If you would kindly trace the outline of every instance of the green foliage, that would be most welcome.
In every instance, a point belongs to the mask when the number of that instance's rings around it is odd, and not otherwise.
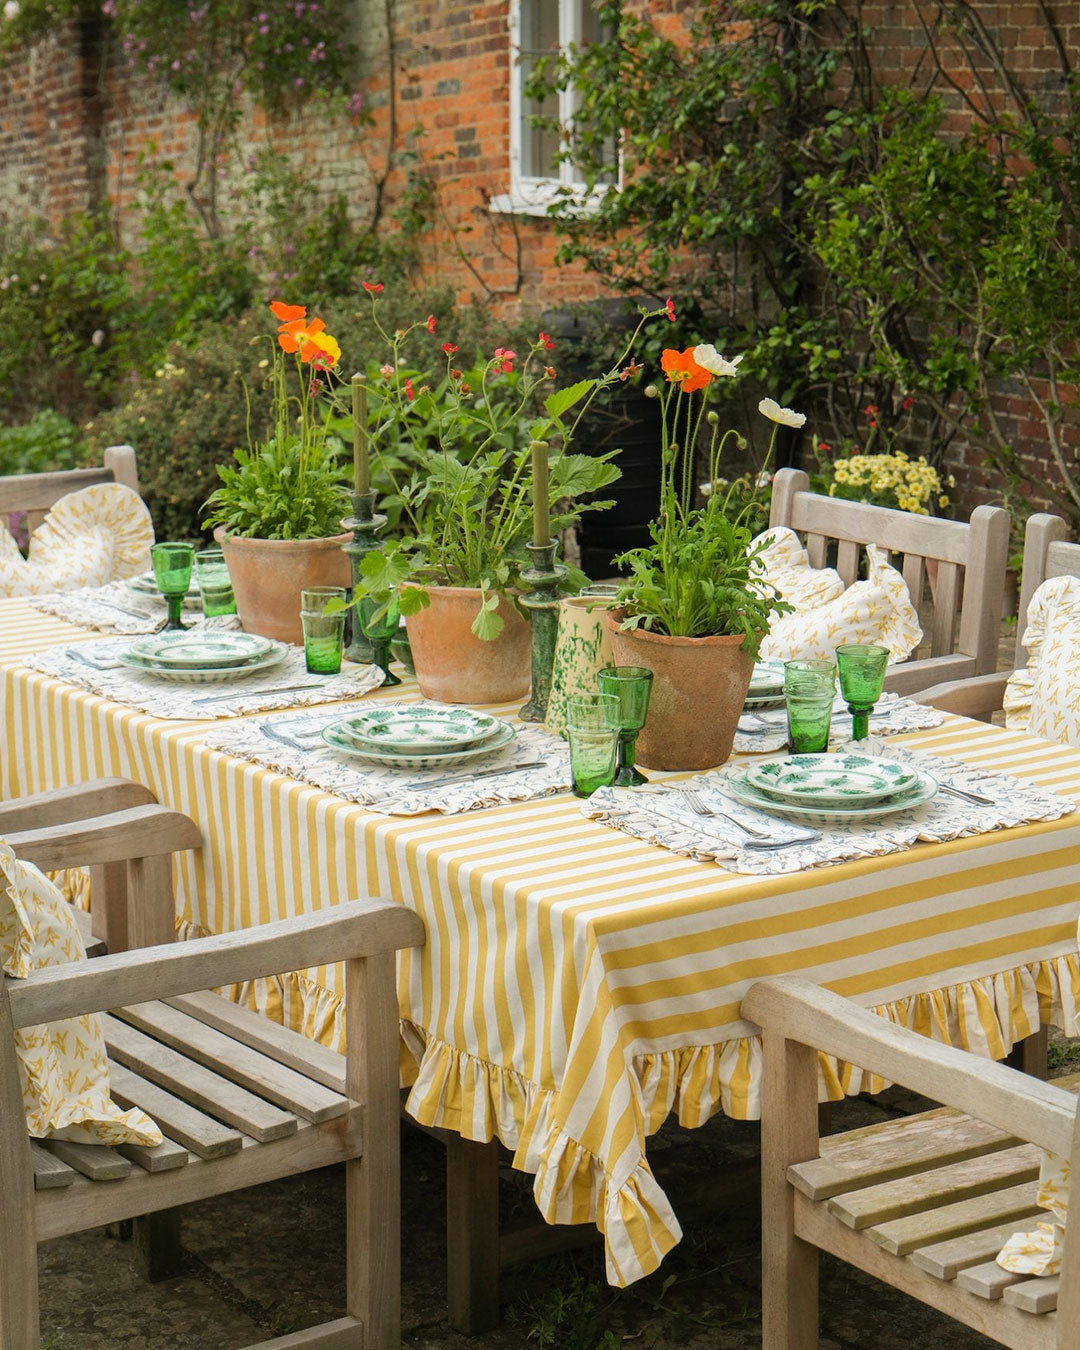
[[[53,410],[42,410],[27,424],[10,427],[0,426],[0,475],[35,473],[79,467],[86,461],[86,448],[81,435],[76,426]]]
[[[231,534],[268,539],[312,539],[329,537],[342,532],[341,522],[348,508],[340,440],[332,437],[302,447],[299,435],[285,435],[251,449],[238,448],[235,453],[235,464],[218,466],[221,484],[208,499],[207,526],[225,525]]]

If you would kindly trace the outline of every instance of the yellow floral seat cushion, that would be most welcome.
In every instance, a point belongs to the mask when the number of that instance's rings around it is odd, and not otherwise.
[[[1013,673],[1008,682],[1003,702],[1007,727],[1060,743],[1080,746],[1080,578],[1060,575],[1043,582],[1035,592],[1029,605],[1023,643],[1029,653],[1026,667]]]
[[[100,1014],[87,1014],[16,1031],[15,1037],[27,1125],[30,1136],[59,1138],[85,1143],[158,1145],[163,1139],[155,1123],[139,1109],[121,1110],[110,1098],[107,1060]],[[25,978],[37,969],[86,959],[81,938],[71,907],[58,890],[36,867],[19,861],[10,847],[0,839],[0,970],[14,978]]]
[[[150,547],[155,540],[150,514],[138,493],[123,484],[96,484],[60,498],[31,536],[27,558],[23,558],[9,533],[0,526],[0,597],[50,593],[98,586],[137,575],[150,567]]]
[[[835,570],[811,568],[797,537],[789,530],[771,530],[772,542],[764,555],[767,581],[796,611],[775,619],[761,646],[761,659],[833,659],[836,647],[846,643],[876,644],[889,648],[891,661],[902,661],[918,646],[923,634],[903,576],[888,563],[886,551],[874,545],[867,545],[868,578],[846,588]]]

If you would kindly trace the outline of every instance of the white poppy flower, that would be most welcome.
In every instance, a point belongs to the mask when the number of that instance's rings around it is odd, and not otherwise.
[[[781,406],[774,400],[770,398],[764,398],[759,402],[758,409],[765,417],[781,425],[800,429],[806,421],[806,415]]]
[[[741,354],[732,361],[726,360],[716,349],[713,344],[700,344],[693,349],[693,358],[695,362],[715,376],[726,376],[731,377],[738,374],[738,366],[743,358]]]
[[[11,21],[17,17],[20,11],[20,6],[17,0],[7,0],[3,8],[4,16],[6,20]]]

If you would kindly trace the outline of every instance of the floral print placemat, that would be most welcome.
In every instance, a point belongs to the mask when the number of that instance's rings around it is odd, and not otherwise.
[[[334,750],[322,740],[322,729],[344,715],[339,709],[250,721],[213,732],[204,740],[208,746],[278,771],[382,814],[408,816],[433,812],[452,814],[565,792],[571,787],[567,744],[537,728],[520,728],[512,744],[488,757],[423,770],[383,767]]]
[[[99,587],[35,596],[28,601],[34,607],[85,629],[133,635],[153,633],[166,616],[166,605],[163,597],[134,588],[125,581],[115,581]],[[239,620],[235,615],[217,616],[206,620],[198,607],[184,608],[183,621],[187,626],[239,629]]]
[[[887,692],[879,701],[871,718],[870,727],[874,735],[885,736],[937,727],[943,723],[946,715],[939,710]],[[786,714],[784,706],[758,711],[745,710],[739,722],[733,746],[734,753],[745,754],[769,753],[785,748],[787,743]],[[830,740],[833,745],[850,740],[852,720],[843,699],[838,696],[834,704]]]
[[[732,872],[760,875],[780,874],[901,851],[920,841],[941,842],[1035,821],[1056,819],[1077,809],[1073,800],[1041,790],[1009,775],[976,769],[960,760],[943,758],[870,741],[862,744],[861,750],[886,754],[929,773],[942,785],[973,791],[990,799],[987,805],[966,801],[941,789],[932,801],[911,810],[901,810],[876,823],[852,823],[813,829],[813,838],[799,838],[797,828],[780,816],[743,806],[724,792],[726,780],[744,766],[732,763],[670,788],[622,790],[602,787],[582,804],[582,813],[606,825],[682,855],[717,864]],[[698,815],[678,790],[679,786],[693,788],[705,806],[730,818]],[[739,821],[769,832],[769,841],[754,843],[739,828]]]
[[[171,720],[210,720],[274,709],[329,703],[360,696],[380,686],[384,677],[376,666],[344,664],[339,675],[309,674],[302,648],[290,648],[285,660],[263,672],[232,681],[200,684],[178,683],[134,671],[120,663],[116,656],[130,646],[130,639],[116,638],[55,647],[28,658],[25,664],[52,677],[159,718]]]

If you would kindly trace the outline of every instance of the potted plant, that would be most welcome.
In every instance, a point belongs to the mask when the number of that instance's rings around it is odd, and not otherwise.
[[[720,457],[729,437],[744,442],[733,429],[719,435],[717,413],[707,410],[704,393],[715,379],[735,377],[739,361],[727,361],[709,344],[683,350],[665,349],[661,361],[668,381],[662,391],[649,387],[663,402],[662,480],[659,515],[650,527],[652,544],[629,551],[616,560],[630,571],[617,596],[617,606],[603,617],[611,632],[615,663],[648,667],[654,674],[648,717],[637,744],[639,762],[658,769],[705,769],[728,758],[761,640],[768,631],[772,614],[790,609],[764,582],[763,543],[753,544],[748,522],[753,503],[732,510],[734,487],[708,493],[702,506],[694,506],[694,448],[703,426],[710,426],[709,482],[717,483]],[[771,459],[778,425],[801,426],[806,418],[765,398],[758,409],[775,424],[765,463]]]
[[[572,453],[577,426],[599,390],[640,370],[628,358],[645,321],[668,310],[645,311],[614,366],[604,374],[557,389],[551,338],[541,331],[523,356],[502,346],[466,370],[455,363],[457,345],[438,340],[433,317],[391,334],[379,326],[375,288],[369,284],[376,324],[388,345],[388,360],[371,371],[369,402],[370,445],[394,485],[388,508],[400,513],[405,532],[382,552],[365,557],[356,595],[401,604],[418,681],[425,695],[458,702],[493,702],[517,699],[529,692],[531,632],[515,601],[527,583],[528,544],[571,525],[583,511],[610,507],[609,501],[580,499],[601,492],[620,476],[611,452],[598,456]],[[429,383],[404,358],[405,345],[424,332],[439,346],[443,367],[439,378]],[[566,589],[578,590],[585,577],[567,568]]]
[[[322,401],[341,351],[320,318],[308,319],[305,308],[276,301],[269,306],[280,323],[272,354],[270,421],[262,438],[253,440],[251,397],[246,385],[248,445],[235,451],[233,464],[218,467],[221,483],[206,502],[206,520],[220,540],[236,597],[238,613],[245,630],[294,643],[302,642],[298,593],[307,586],[351,584],[349,560],[341,547],[351,536],[342,533],[342,520],[349,512],[346,470],[339,456],[343,446],[336,432],[332,403]]]

